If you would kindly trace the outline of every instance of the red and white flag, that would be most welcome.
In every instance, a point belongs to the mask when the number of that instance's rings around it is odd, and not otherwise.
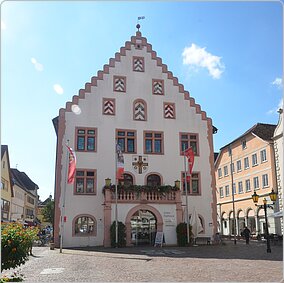
[[[189,176],[191,176],[194,163],[194,152],[192,148],[193,147],[190,147],[183,152],[185,156],[186,156],[188,160],[188,164]]]
[[[124,169],[124,159],[121,148],[119,144],[116,144],[116,175],[117,180],[121,180],[123,179]]]
[[[70,184],[74,183],[76,167],[76,156],[74,151],[70,147],[66,145],[67,148],[69,153],[69,159],[68,172],[68,176],[67,183]]]

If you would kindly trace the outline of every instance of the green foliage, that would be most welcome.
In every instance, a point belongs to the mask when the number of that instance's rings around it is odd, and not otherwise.
[[[29,252],[32,246],[32,242],[37,238],[38,228],[33,227],[23,228],[22,224],[16,223],[1,223],[1,250],[2,254],[1,263],[1,271],[5,269],[15,268],[25,263],[28,258]]]
[[[185,223],[179,223],[176,228],[177,238],[178,246],[187,246],[187,224]],[[192,236],[191,227],[189,224],[189,232],[190,240]]]
[[[126,228],[123,222],[118,222],[118,247],[125,247],[126,245]],[[115,221],[114,221],[111,226],[110,229],[111,243],[111,247],[116,247],[116,225]]]
[[[42,212],[44,219],[44,221],[51,223],[53,227],[54,221],[54,201],[52,200],[50,200],[43,209]]]
[[[168,193],[172,191],[178,191],[179,189],[179,188],[169,185],[152,186],[144,185],[131,185],[125,186],[127,185],[122,185],[118,184],[117,187],[118,192],[134,192],[138,193],[143,192],[153,192],[164,193]],[[115,192],[115,185],[110,185],[112,186],[104,186],[103,191],[103,193],[105,189],[109,189],[114,192]]]

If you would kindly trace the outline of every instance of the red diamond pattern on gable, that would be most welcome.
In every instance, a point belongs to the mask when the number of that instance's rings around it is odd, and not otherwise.
[[[175,104],[173,103],[164,103],[164,118],[171,119],[175,119]]]
[[[103,100],[103,114],[106,115],[115,115],[115,99],[105,98]]]
[[[143,102],[141,101],[139,101],[134,104],[134,120],[138,120],[145,121],[146,119],[146,115],[145,106]]]
[[[133,57],[133,71],[142,72],[144,72],[144,58],[142,57]]]
[[[164,84],[163,80],[159,80],[153,79],[152,82],[152,88],[153,94],[162,95],[164,94]]]
[[[126,77],[118,76],[114,76],[114,81],[113,79],[114,85],[114,91],[123,92],[127,91],[126,90]]]

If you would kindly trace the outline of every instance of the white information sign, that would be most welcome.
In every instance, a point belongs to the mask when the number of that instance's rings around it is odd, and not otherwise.
[[[161,246],[162,248],[163,238],[163,232],[156,232],[155,245],[154,244],[155,248],[157,246]]]

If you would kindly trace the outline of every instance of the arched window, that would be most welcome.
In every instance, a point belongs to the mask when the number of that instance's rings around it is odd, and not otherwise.
[[[86,235],[87,236],[92,235],[96,235],[96,222],[94,218],[88,215],[83,215],[85,216],[80,216],[75,219],[74,228],[74,234],[78,236],[82,236]]]
[[[147,185],[150,186],[160,186],[161,184],[161,179],[159,175],[155,174],[152,174],[148,176],[147,179]]]
[[[124,184],[125,186],[129,186],[133,185],[133,179],[132,175],[125,173],[124,176]]]

